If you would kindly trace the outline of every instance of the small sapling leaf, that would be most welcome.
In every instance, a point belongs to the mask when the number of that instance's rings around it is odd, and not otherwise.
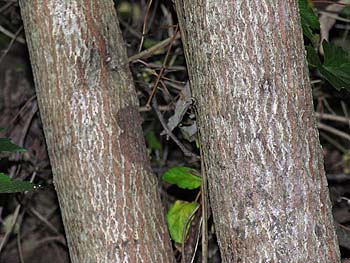
[[[188,221],[189,217],[192,215],[193,211],[197,208],[198,204],[195,202],[189,202],[177,200],[170,208],[166,216],[167,223],[172,240],[173,240],[178,243],[182,243],[183,232],[185,227],[185,225]],[[188,223],[186,231],[185,236],[186,237],[189,227],[190,223],[189,225]]]
[[[313,32],[315,31],[319,31],[320,29],[320,24],[318,18],[314,13],[312,9],[307,0],[299,0],[299,10],[303,32],[304,36],[305,36],[310,40],[314,47],[316,47],[319,41],[319,35]]]
[[[198,176],[193,175],[198,172],[194,169],[187,167],[175,167],[170,169],[165,173],[163,174],[162,179],[167,182],[171,184],[175,184],[179,187],[183,189],[191,189],[189,190],[195,189],[200,187],[201,183],[201,178]]]
[[[14,193],[18,192],[31,191],[35,190],[41,187],[27,181],[23,181],[11,180],[11,178],[2,173],[0,173],[0,193]]]
[[[154,130],[153,130],[149,129],[151,130],[146,131],[145,136],[148,147],[152,150],[161,150],[161,144],[155,134]]]
[[[0,151],[7,152],[23,152],[27,151],[25,149],[18,146],[12,143],[10,139],[6,138],[0,138]]]
[[[343,88],[349,90],[350,90],[350,58],[349,54],[339,47],[327,42],[323,42],[324,58],[323,64],[315,51],[311,46],[307,46],[307,53],[308,61],[310,66],[316,67],[323,76],[332,86],[338,90]]]

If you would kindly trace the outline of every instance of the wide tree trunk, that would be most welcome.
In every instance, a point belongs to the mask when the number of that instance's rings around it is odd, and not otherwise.
[[[68,0],[64,1],[48,0],[22,0],[20,4],[33,70],[38,100],[54,177],[54,182],[58,195],[72,262],[80,263],[99,262],[173,262],[172,248],[166,227],[156,180],[151,171],[141,127],[141,121],[138,111],[138,102],[128,65],[126,53],[112,0]]]
[[[257,0],[203,0],[195,1],[175,0],[194,98],[197,104],[200,138],[209,186],[210,201],[223,262],[328,262],[340,262],[340,257],[332,220],[331,207],[323,165],[323,159],[313,111],[312,95],[305,58],[297,1]]]

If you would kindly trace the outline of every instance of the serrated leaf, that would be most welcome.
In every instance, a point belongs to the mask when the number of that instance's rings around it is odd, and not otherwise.
[[[154,132],[154,130],[149,130],[145,133],[145,137],[147,142],[148,147],[152,150],[161,150],[161,144],[156,136]]]
[[[25,152],[26,150],[12,143],[10,139],[6,138],[0,138],[0,151],[11,152]]]
[[[167,172],[163,174],[162,179],[167,182],[172,184],[176,184],[179,187],[185,189],[189,189],[191,190],[200,187],[201,183],[201,178],[197,176],[195,176],[196,170],[188,167],[176,167],[169,169]]]
[[[182,243],[183,242],[182,238],[185,225],[191,215],[198,205],[196,202],[191,202],[191,203],[184,201],[177,200],[170,208],[166,216],[167,223],[169,230],[170,235],[172,239],[173,240],[178,243]],[[188,223],[185,236],[186,237],[189,227],[190,223],[189,225]]]
[[[338,90],[344,88],[350,91],[350,56],[341,48],[327,42],[323,42],[324,58],[323,65],[321,62],[316,52],[312,47],[308,46],[307,48],[309,65],[317,68],[323,76],[332,86]]]
[[[318,44],[319,39],[319,35],[313,32],[315,31],[319,31],[320,29],[320,24],[318,18],[314,13],[307,0],[299,0],[299,10],[303,32],[304,35],[310,40],[314,47]]]
[[[325,42],[323,43],[324,55],[324,68],[328,73],[326,77],[329,82],[337,89],[344,88],[350,90],[350,57],[348,53],[347,53],[341,48],[329,43]],[[324,74],[326,73],[321,73]]]
[[[2,173],[0,173],[0,193],[11,193],[28,191],[32,191],[39,187],[36,185],[27,181],[19,181],[11,180],[11,178]]]

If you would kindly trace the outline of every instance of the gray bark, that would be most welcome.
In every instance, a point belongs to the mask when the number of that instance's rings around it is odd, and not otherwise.
[[[38,100],[54,177],[54,182],[58,195],[72,262],[80,263],[99,262],[174,262],[172,248],[167,231],[159,195],[157,191],[157,182],[151,171],[141,127],[141,119],[138,112],[138,102],[129,69],[123,41],[112,0],[69,0],[65,1],[47,0],[21,0],[20,4],[33,70]]]
[[[340,262],[338,245],[334,230],[331,207],[323,165],[323,159],[314,114],[311,91],[296,0],[282,1],[272,0],[203,0],[195,1],[175,0],[176,4],[193,95],[197,103],[201,145],[208,179],[210,200],[223,262]]]

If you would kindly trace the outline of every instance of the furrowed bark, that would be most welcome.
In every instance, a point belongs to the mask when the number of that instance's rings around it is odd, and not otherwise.
[[[200,138],[209,186],[209,194],[223,262],[340,262],[339,250],[334,230],[331,207],[316,124],[298,10],[297,1],[256,0],[205,0],[193,1],[175,0],[192,88],[199,112],[197,119],[200,132]]]
[[[141,127],[141,119],[138,112],[138,101],[134,88],[123,41],[112,0],[69,0],[65,1],[47,0],[22,0],[20,4],[33,70],[38,100],[54,177],[54,182],[58,195],[72,262],[82,263],[95,262],[174,262],[170,240],[167,231],[156,181],[151,171]]]

